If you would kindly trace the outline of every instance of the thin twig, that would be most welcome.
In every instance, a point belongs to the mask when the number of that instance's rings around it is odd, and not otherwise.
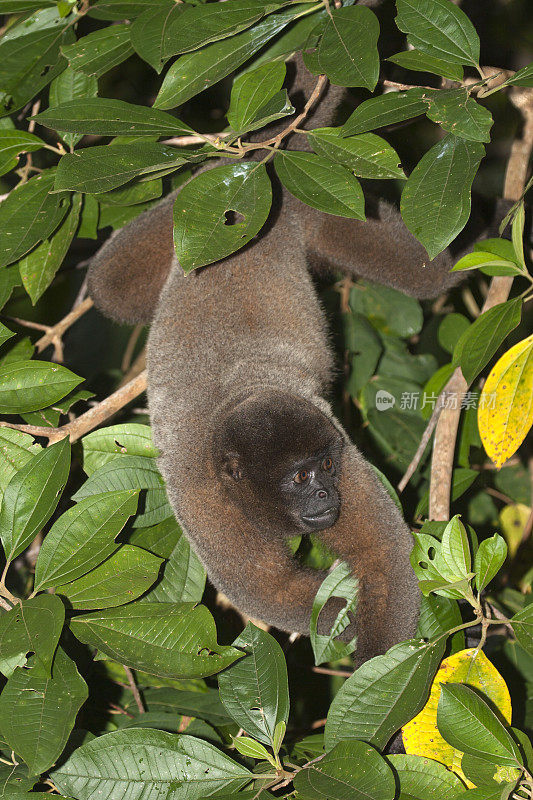
[[[95,304],[91,298],[87,298],[74,308],[61,320],[53,326],[49,327],[46,333],[36,343],[37,352],[41,353],[45,348],[51,344],[57,349],[61,344],[61,338],[68,328],[89,310]]]
[[[398,492],[402,493],[419,465],[428,444],[430,440],[444,406],[445,399],[445,395],[441,394],[438,399],[427,425],[416,452],[407,469],[404,475],[398,484]]]
[[[121,366],[121,371],[126,374],[130,368],[133,355],[135,348],[144,326],[138,323],[133,329],[131,333],[125,350],[123,356]]]
[[[346,678],[350,677],[354,672],[350,670],[338,670],[322,667],[314,666],[316,667],[312,667],[312,671],[316,673],[325,675],[342,677]]]
[[[0,421],[0,427],[8,427],[37,436],[47,438],[50,444],[69,436],[71,442],[74,442],[112,416],[120,410],[146,389],[146,373],[145,371],[89,410],[72,421],[58,428],[10,423],[5,421]]]
[[[138,709],[141,714],[145,714],[145,708],[138,688],[136,684],[134,676],[130,668],[125,665],[122,665],[128,680],[129,686],[131,690]]]

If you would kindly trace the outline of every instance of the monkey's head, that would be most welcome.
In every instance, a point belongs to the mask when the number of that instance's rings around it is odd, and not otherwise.
[[[272,531],[281,531],[290,535],[296,533],[309,533],[328,528],[334,524],[339,514],[340,500],[337,486],[343,438],[325,414],[309,402],[298,396],[276,391],[266,391],[235,404],[222,416],[214,442],[215,465],[225,490],[255,524]]]

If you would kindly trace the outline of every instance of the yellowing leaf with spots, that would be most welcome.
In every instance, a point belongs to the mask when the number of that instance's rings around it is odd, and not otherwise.
[[[530,508],[524,504],[519,503],[507,505],[499,513],[501,530],[507,543],[510,557],[514,556],[522,539],[523,533],[531,512]]]
[[[491,371],[483,388],[478,409],[478,426],[485,450],[497,467],[501,467],[516,451],[524,439],[533,423],[533,335],[517,344],[502,356]]]
[[[437,708],[441,692],[440,683],[464,683],[483,692],[494,704],[506,721],[511,722],[511,702],[509,692],[504,680],[482,651],[467,649],[458,652],[443,661],[434,679],[428,701],[420,713],[401,729],[406,753],[431,758],[450,768],[470,786],[474,786],[465,776],[461,768],[462,753],[447,743],[440,734],[437,728]]]

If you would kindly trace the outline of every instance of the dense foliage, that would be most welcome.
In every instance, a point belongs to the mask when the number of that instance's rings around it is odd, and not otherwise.
[[[533,729],[532,464],[526,437],[533,420],[533,337],[526,317],[532,294],[526,175],[533,139],[533,65],[524,43],[532,30],[525,1],[453,4],[450,0],[400,0],[376,8],[323,0],[185,0],[0,0],[3,25],[0,41],[0,278],[0,413],[0,538],[3,548],[0,584],[0,797],[20,800],[48,793],[78,800],[96,797],[131,800],[283,797],[390,800],[532,798],[533,750],[527,733]],[[320,286],[344,369],[334,402],[346,427],[380,468],[389,491],[412,461],[443,388],[460,367],[469,391],[445,400],[463,409],[451,482],[454,515],[450,522],[425,521],[432,501],[430,447],[421,452],[401,502],[414,531],[413,564],[423,595],[418,635],[353,671],[350,646],[316,632],[317,616],[330,595],[346,597],[348,609],[357,606],[357,583],[342,563],[334,566],[316,597],[309,642],[246,624],[217,597],[168,504],[142,399],[144,330],[121,330],[98,317],[86,295],[83,268],[99,241],[190,178],[194,166],[226,157],[188,182],[174,206],[176,252],[184,271],[212,264],[246,244],[260,231],[270,213],[272,170],[292,195],[323,212],[364,220],[364,188],[400,198],[403,220],[433,258],[457,237],[469,219],[471,184],[487,196],[502,197],[508,152],[523,179],[507,194],[510,237],[481,240],[453,269],[473,271],[473,281],[436,302],[423,304],[396,291],[361,281]],[[329,82],[351,88],[359,103],[337,126],[301,132],[284,84],[287,58],[299,50],[316,78],[316,102]],[[296,554],[311,566],[332,567],[335,557],[310,541],[293,541]],[[508,279],[506,297],[481,312],[488,278]],[[254,134],[275,120],[287,126],[266,143],[254,141]],[[402,728],[406,754],[387,755],[386,744]],[[288,135],[306,135],[311,153],[285,147]]]

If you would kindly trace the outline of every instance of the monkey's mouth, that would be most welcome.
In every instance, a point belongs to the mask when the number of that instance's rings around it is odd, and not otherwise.
[[[336,521],[338,514],[338,507],[332,506],[317,514],[309,515],[302,515],[301,519],[307,524],[316,529],[330,526]]]

